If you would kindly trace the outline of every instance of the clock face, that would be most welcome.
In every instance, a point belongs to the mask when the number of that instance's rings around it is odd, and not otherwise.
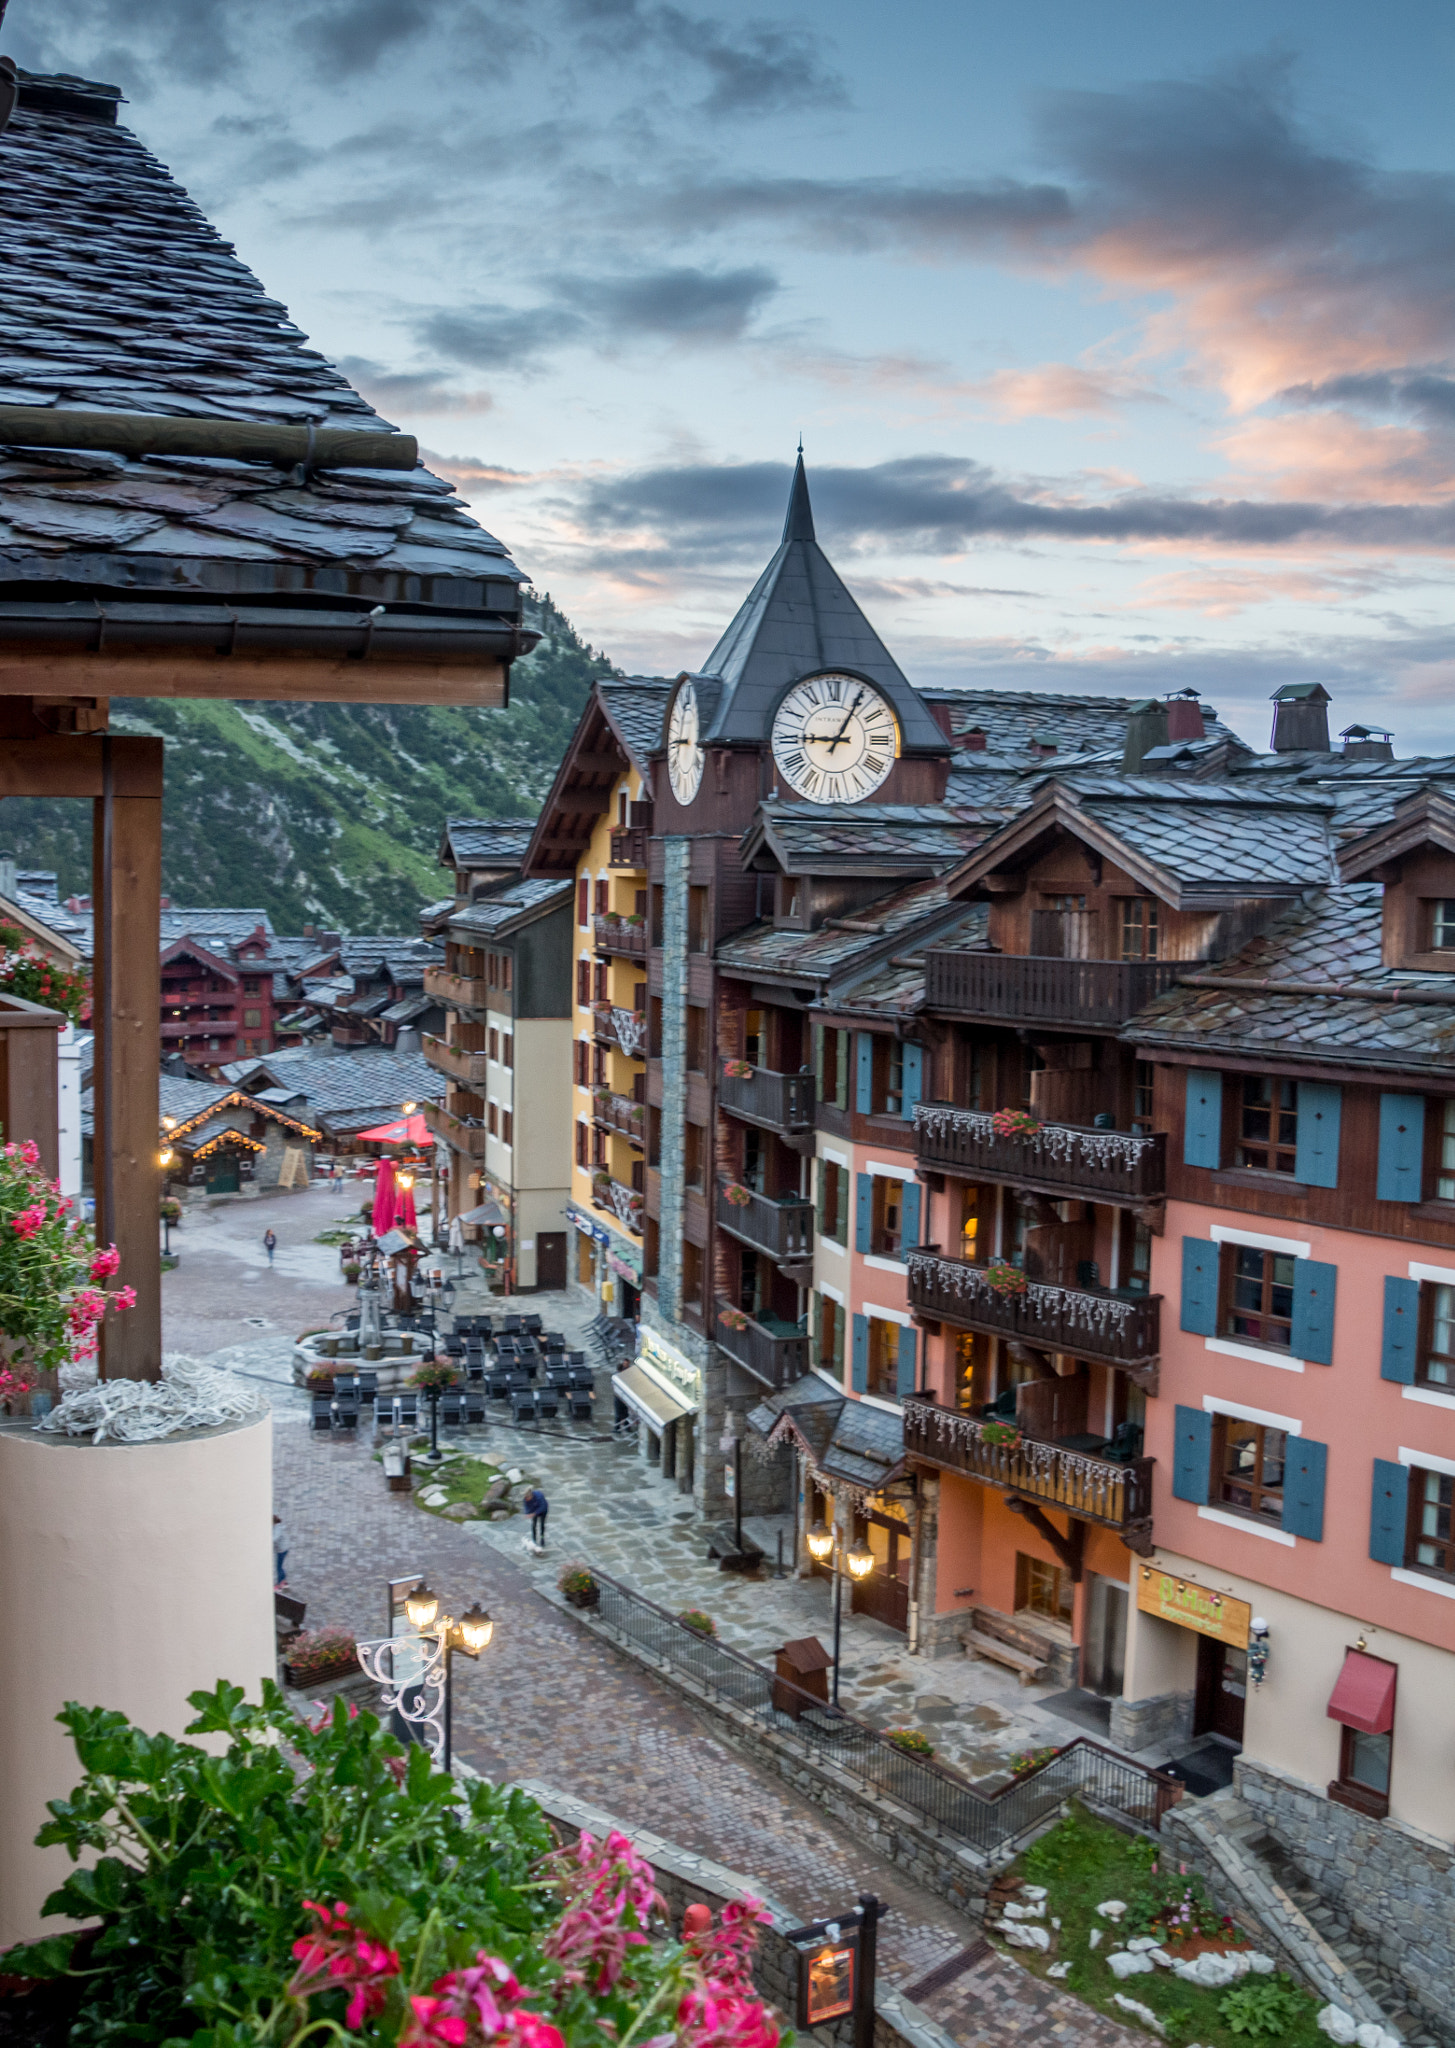
[[[898,726],[892,709],[875,687],[853,676],[828,673],[806,678],[789,689],[773,721],[772,748],[779,771],[796,793],[813,802],[858,802],[870,797],[887,778],[898,753]]]
[[[691,803],[698,791],[703,776],[704,754],[700,742],[699,707],[695,685],[688,679],[679,689],[673,702],[667,729],[667,761],[670,784],[678,803],[685,806]]]

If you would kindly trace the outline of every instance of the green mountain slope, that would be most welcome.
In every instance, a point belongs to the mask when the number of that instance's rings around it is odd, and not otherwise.
[[[261,905],[280,930],[298,931],[306,920],[357,932],[410,930],[421,904],[447,893],[448,883],[435,858],[446,816],[534,816],[549,787],[594,676],[620,671],[582,640],[547,596],[531,608],[528,622],[545,636],[512,670],[510,707],[503,711],[430,707],[112,700],[113,731],[161,734],[167,743],[162,886],[175,901],[205,907]],[[13,798],[0,806],[0,845],[25,867],[55,868],[64,895],[90,891],[90,804]]]

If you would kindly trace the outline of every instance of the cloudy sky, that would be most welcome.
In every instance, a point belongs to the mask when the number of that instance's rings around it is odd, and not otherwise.
[[[12,0],[3,43],[24,64],[115,79],[130,97],[126,114],[297,318],[390,419],[411,430],[581,629],[627,667],[670,673],[701,662],[778,537],[793,448],[802,433],[823,541],[913,680],[1142,692],[1194,685],[1260,744],[1277,684],[1315,676],[1334,690],[1338,718],[1387,721],[1408,744],[1455,745],[1455,124],[1455,13],[1441,0],[1238,0],[1178,7],[1161,0],[812,0],[774,12],[721,0]]]

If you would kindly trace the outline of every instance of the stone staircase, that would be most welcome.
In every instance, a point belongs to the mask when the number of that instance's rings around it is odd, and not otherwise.
[[[1408,2048],[1455,2048],[1455,2027],[1415,2003],[1409,1986],[1387,1966],[1374,1946],[1316,1888],[1256,1814],[1231,1787],[1205,1798],[1185,1800],[1163,1817],[1163,1838],[1208,1878],[1222,1906],[1243,1921],[1253,1920],[1270,1948],[1323,2001],[1332,2001],[1360,2023],[1372,2022],[1399,2036]]]

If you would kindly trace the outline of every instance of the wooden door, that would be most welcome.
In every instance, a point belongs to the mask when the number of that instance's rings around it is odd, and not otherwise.
[[[1204,1636],[1199,1638],[1198,1666],[1194,1726],[1194,1735],[1209,1734],[1242,1746],[1247,1680],[1247,1653]]]
[[[560,1290],[565,1289],[567,1273],[567,1245],[566,1232],[537,1232],[537,1285],[539,1289]]]

